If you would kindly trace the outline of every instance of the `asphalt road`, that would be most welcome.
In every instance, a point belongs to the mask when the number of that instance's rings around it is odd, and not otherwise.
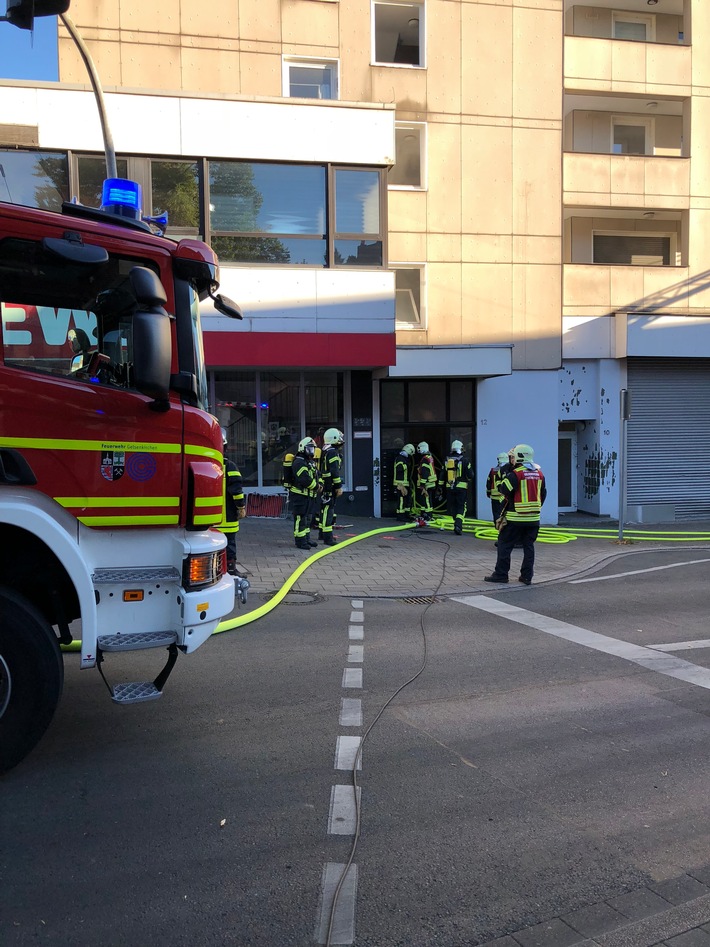
[[[389,705],[361,747],[361,833],[351,874],[338,902],[335,943],[353,942],[360,947],[464,947],[523,932],[554,918],[565,917],[707,868],[710,858],[710,762],[710,646],[671,650],[681,643],[710,639],[706,615],[710,561],[667,568],[705,555],[677,548],[620,558],[582,582],[491,590],[489,595],[425,603],[291,595],[274,612],[244,629],[216,636],[196,654],[181,659],[159,703],[115,708],[95,671],[79,672],[76,656],[68,656],[64,698],[50,731],[29,759],[0,782],[0,944],[62,947],[209,945],[276,947],[322,942],[332,884],[351,851],[354,815],[349,768],[357,742],[396,689],[423,670]],[[141,677],[144,658],[109,656],[108,672]]]

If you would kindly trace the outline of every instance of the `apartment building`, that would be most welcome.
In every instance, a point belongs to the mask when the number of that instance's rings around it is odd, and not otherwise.
[[[548,479],[547,523],[568,509],[615,517],[620,509],[622,456],[627,470],[627,518],[646,523],[685,520],[710,512],[710,501],[687,470],[705,468],[710,452],[710,293],[708,288],[710,95],[710,5],[699,0],[604,0],[582,5],[566,0],[346,0],[159,0],[73,0],[70,11],[102,78],[122,174],[142,181],[149,213],[170,212],[169,236],[201,235],[221,256],[222,291],[238,301],[246,317],[236,325],[206,306],[202,314],[213,411],[227,427],[249,491],[277,491],[281,455],[301,436],[335,424],[347,433],[347,511],[387,516],[393,508],[389,468],[400,441],[427,441],[441,458],[454,437],[467,444],[477,473],[472,512],[488,516],[484,477],[499,452],[522,440],[532,444]],[[51,206],[70,196],[94,204],[102,171],[100,127],[80,54],[60,23],[58,83],[0,82],[0,162],[11,199]],[[631,417],[620,422],[621,391],[631,391]]]

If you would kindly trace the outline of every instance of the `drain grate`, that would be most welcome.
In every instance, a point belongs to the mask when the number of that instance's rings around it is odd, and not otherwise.
[[[434,604],[441,602],[442,600],[434,596],[413,596],[400,599],[398,600],[405,604],[415,605]]]

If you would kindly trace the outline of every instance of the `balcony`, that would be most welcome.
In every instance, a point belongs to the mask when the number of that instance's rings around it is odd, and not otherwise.
[[[690,159],[627,155],[577,154],[565,153],[563,157],[563,202],[566,207],[579,206],[605,208],[636,207],[643,212],[664,209],[677,211],[687,209],[690,204]]]
[[[566,90],[584,90],[590,92],[644,95],[654,97],[688,97],[691,91],[691,48],[683,45],[667,45],[658,43],[594,38],[567,35],[564,42],[564,81]]]
[[[598,264],[566,264],[563,269],[563,316],[608,316],[618,311],[638,310],[687,313],[692,292],[689,283],[689,269],[685,267],[633,266],[614,266]]]

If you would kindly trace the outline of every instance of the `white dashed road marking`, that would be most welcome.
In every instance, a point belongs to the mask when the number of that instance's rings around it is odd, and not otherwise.
[[[364,647],[361,645],[350,645],[347,659],[349,663],[362,663],[364,659]]]
[[[360,736],[339,736],[336,743],[335,764],[335,769],[352,771],[357,752],[360,746],[361,740]],[[362,754],[358,760],[358,770],[361,768]]]
[[[354,789],[353,785],[336,785],[332,787],[328,827],[328,834],[353,835],[356,830],[356,810]],[[361,787],[357,787],[357,800],[361,803]]]
[[[361,700],[358,698],[341,698],[340,726],[353,726],[358,727],[362,726],[362,711]]]
[[[353,944],[355,933],[355,902],[358,872],[357,865],[353,864],[349,868],[341,889],[335,912],[331,941],[333,945]],[[329,863],[324,866],[321,888],[321,902],[315,936],[316,943],[325,945],[335,891],[345,868],[345,864]]]
[[[350,623],[362,623],[364,620],[364,615],[362,611],[352,611],[349,618]]]
[[[669,656],[663,652],[607,636],[514,606],[504,601],[480,596],[455,597],[456,601],[532,628],[547,634],[629,661],[652,671],[687,682],[710,690],[710,670],[679,658]]]
[[[364,629],[362,625],[351,625],[348,629],[349,640],[363,640],[364,634]]]
[[[343,673],[342,686],[344,688],[354,689],[363,687],[363,668],[345,668]]]

